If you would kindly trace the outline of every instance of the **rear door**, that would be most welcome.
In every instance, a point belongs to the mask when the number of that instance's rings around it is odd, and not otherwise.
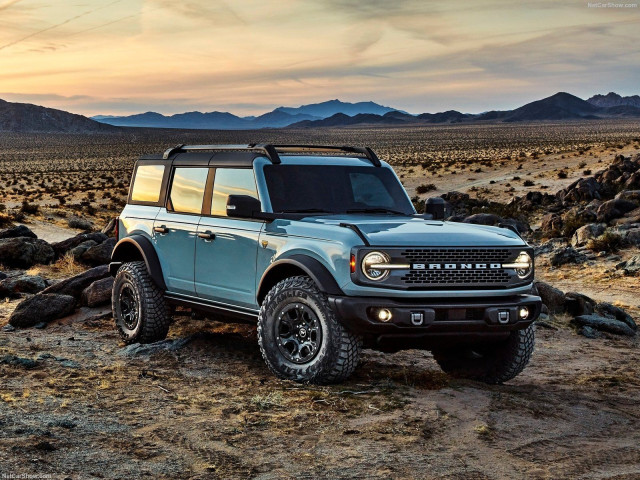
[[[195,247],[197,230],[201,215],[209,171],[209,167],[196,167],[180,166],[173,169],[168,198],[165,208],[161,208],[154,222],[153,235],[153,240],[161,265],[167,287],[170,292],[191,295],[195,295],[194,274],[194,267]]]
[[[196,252],[195,275],[196,293],[200,297],[222,303],[255,309],[257,305],[255,298],[255,285],[258,238],[264,222],[227,217],[226,208],[227,199],[230,194],[249,195],[258,198],[254,173],[252,168],[215,168],[210,214],[202,216],[198,229],[198,235],[209,238],[196,238]]]

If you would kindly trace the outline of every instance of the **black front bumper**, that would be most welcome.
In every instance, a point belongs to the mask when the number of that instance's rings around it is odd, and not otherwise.
[[[452,299],[425,299],[409,301],[389,298],[333,296],[328,298],[345,326],[354,333],[388,337],[470,336],[497,335],[507,334],[511,331],[526,328],[539,316],[542,304],[540,297],[529,295],[518,295],[507,297]],[[391,320],[384,322],[378,319],[379,309],[387,309],[391,314]],[[523,306],[528,310],[527,318],[521,318],[520,312]]]

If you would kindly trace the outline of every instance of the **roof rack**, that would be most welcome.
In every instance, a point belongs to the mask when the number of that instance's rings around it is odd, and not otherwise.
[[[273,164],[281,164],[280,153],[286,154],[301,153],[349,153],[366,158],[376,167],[380,167],[381,163],[379,159],[370,147],[336,146],[298,145],[250,144],[246,145],[180,145],[167,149],[164,153],[163,158],[168,160],[173,154],[195,151],[217,150],[220,151],[252,151],[261,153],[268,157]]]

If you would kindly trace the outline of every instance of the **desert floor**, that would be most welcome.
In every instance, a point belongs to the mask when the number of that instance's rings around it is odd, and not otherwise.
[[[411,350],[389,355],[366,350],[354,377],[342,384],[322,388],[275,380],[261,360],[254,327],[191,319],[186,311],[176,318],[166,343],[125,347],[115,332],[109,308],[83,309],[42,329],[2,331],[19,300],[0,302],[0,475],[51,473],[53,478],[278,478],[573,479],[640,479],[640,335],[632,339],[609,335],[591,340],[577,334],[564,317],[554,318],[549,329],[538,327],[536,351],[527,370],[501,387],[454,379],[441,372],[429,352]],[[78,233],[66,225],[72,215],[92,220],[97,229],[118,213],[126,194],[133,160],[141,153],[159,152],[176,143],[242,143],[266,141],[305,143],[368,144],[392,162],[411,196],[418,185],[433,184],[437,188],[421,198],[456,190],[504,202],[535,190],[553,193],[584,175],[584,170],[602,170],[616,155],[640,152],[640,125],[630,122],[610,123],[593,122],[562,124],[427,127],[418,129],[350,129],[315,131],[205,132],[145,132],[102,137],[13,135],[0,137],[0,198],[8,215],[25,202],[38,205],[37,213],[26,213],[20,221],[46,240],[53,242]],[[565,291],[575,291],[625,307],[640,323],[640,278],[607,274],[614,261],[603,260],[589,267],[537,265],[537,277]],[[54,267],[42,266],[37,272],[52,279],[62,275]],[[618,253],[623,259],[639,252],[628,249]],[[557,178],[559,170],[567,171],[567,178]],[[14,357],[35,361],[20,364]],[[534,186],[522,185],[529,178]]]

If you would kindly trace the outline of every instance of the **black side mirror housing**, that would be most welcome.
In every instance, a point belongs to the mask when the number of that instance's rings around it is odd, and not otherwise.
[[[259,200],[251,196],[245,195],[229,195],[227,201],[226,209],[228,217],[256,219],[262,218],[261,211],[261,204]]]
[[[431,215],[433,220],[444,220],[445,212],[445,202],[443,198],[437,197],[433,197],[427,199],[425,203],[425,213]]]

